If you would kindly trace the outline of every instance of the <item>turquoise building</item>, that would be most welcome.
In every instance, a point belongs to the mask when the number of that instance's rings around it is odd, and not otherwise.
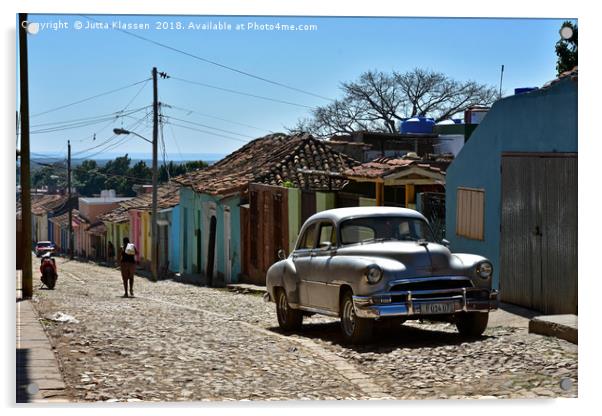
[[[577,123],[577,69],[535,91],[504,98],[496,102],[447,170],[446,181],[446,238],[450,241],[452,251],[478,254],[490,258],[494,267],[494,287],[501,288],[503,300],[544,311],[576,310],[576,244],[577,154],[578,146]],[[568,297],[559,301],[556,291]]]

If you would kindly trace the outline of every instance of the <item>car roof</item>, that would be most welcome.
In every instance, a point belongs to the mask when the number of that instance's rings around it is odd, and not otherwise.
[[[50,241],[38,241],[37,244],[52,244],[52,242]]]
[[[426,220],[425,217],[420,213],[412,209],[404,208],[381,206],[368,206],[366,207],[353,207],[332,209],[319,212],[311,216],[307,221],[320,220],[322,219],[337,222],[347,219],[356,217],[383,216],[401,216]]]

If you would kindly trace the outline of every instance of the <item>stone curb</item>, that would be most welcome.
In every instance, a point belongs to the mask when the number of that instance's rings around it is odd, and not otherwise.
[[[549,316],[541,316],[533,318],[529,322],[529,333],[532,333],[559,338],[578,345],[578,340],[577,315],[551,315]]]

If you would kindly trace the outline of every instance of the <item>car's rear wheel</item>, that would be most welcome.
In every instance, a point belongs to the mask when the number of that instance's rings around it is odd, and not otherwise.
[[[276,293],[276,307],[277,317],[280,328],[286,331],[291,331],[300,329],[302,325],[303,315],[302,311],[291,308],[290,306],[284,289],[278,289]]]
[[[456,323],[457,328],[460,334],[464,336],[471,337],[477,337],[482,335],[487,328],[489,313],[477,312],[465,312],[457,316]]]
[[[351,291],[346,291],[341,300],[340,310],[341,328],[344,339],[347,343],[358,344],[367,342],[372,337],[374,323],[373,320],[358,317],[355,313]]]

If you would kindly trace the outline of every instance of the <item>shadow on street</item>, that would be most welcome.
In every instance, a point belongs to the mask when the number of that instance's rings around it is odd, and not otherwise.
[[[427,347],[435,347],[457,345],[467,342],[478,342],[491,337],[485,335],[474,338],[463,337],[458,333],[424,329],[403,325],[396,327],[382,327],[376,326],[371,339],[366,345],[350,345],[345,343],[341,334],[339,322],[330,322],[328,323],[312,323],[304,324],[301,330],[294,332],[284,332],[278,327],[267,328],[272,331],[283,335],[304,337],[312,339],[317,339],[341,346],[362,353],[388,353],[399,348],[406,348],[415,349]]]

